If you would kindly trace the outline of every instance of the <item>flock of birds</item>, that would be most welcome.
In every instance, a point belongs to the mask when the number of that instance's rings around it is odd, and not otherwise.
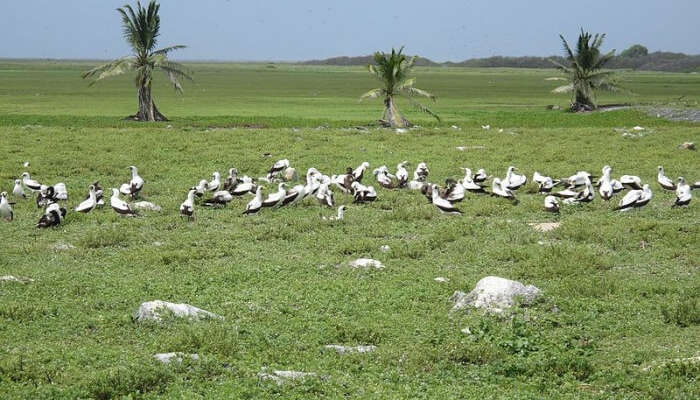
[[[353,197],[353,203],[359,204],[376,201],[378,193],[373,186],[361,183],[370,164],[364,161],[356,168],[348,167],[344,174],[327,176],[315,168],[307,169],[305,182],[288,188],[288,183],[298,180],[296,170],[290,166],[289,160],[283,159],[274,163],[265,176],[254,179],[245,175],[240,177],[237,168],[230,168],[224,181],[218,172],[213,172],[211,180],[204,179],[189,189],[186,199],[179,207],[180,216],[194,220],[196,204],[207,207],[224,207],[236,197],[253,195],[243,211],[244,215],[256,214],[263,209],[293,206],[308,198],[315,199],[321,206],[335,207],[334,189]],[[376,183],[384,189],[406,189],[419,191],[442,213],[453,215],[463,214],[457,206],[465,197],[466,193],[485,194],[509,200],[517,204],[516,192],[528,182],[528,178],[511,165],[503,178],[489,176],[483,168],[474,173],[468,168],[463,168],[464,178],[456,180],[448,178],[443,186],[428,182],[430,170],[425,162],[418,163],[410,180],[407,160],[397,165],[393,174],[385,164],[373,170]],[[615,210],[624,211],[645,206],[652,199],[652,190],[638,176],[624,175],[615,180],[611,176],[612,168],[606,165],[602,170],[602,175],[593,183],[594,177],[584,170],[566,178],[557,179],[534,172],[532,181],[537,184],[538,192],[545,194],[543,210],[558,213],[562,203],[568,205],[592,202],[598,192],[603,200],[608,201],[621,191],[628,190],[620,200]],[[33,179],[27,171],[15,180],[12,194],[15,200],[27,199],[26,189],[32,197],[36,193],[36,206],[44,209],[36,227],[45,228],[59,225],[65,218],[67,211],[61,204],[69,199],[66,184],[44,185]],[[135,166],[130,166],[131,179],[118,188],[113,188],[109,206],[120,216],[132,217],[138,214],[121,196],[137,199],[145,185]],[[700,182],[689,185],[682,176],[675,182],[666,176],[663,167],[658,166],[657,181],[663,190],[675,192],[676,198],[673,207],[687,206],[692,198],[691,190],[700,188]],[[74,208],[75,212],[88,213],[104,205],[103,190],[98,181],[89,186],[87,197]],[[7,191],[0,194],[0,217],[11,222],[15,216]],[[263,196],[263,184],[277,185],[277,190]],[[336,216],[323,219],[342,220],[346,207],[341,205]],[[486,183],[491,178],[490,192]]]

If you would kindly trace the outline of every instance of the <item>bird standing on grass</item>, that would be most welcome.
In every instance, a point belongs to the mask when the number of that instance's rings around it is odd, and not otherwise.
[[[36,225],[37,228],[47,228],[57,226],[62,222],[65,217],[66,213],[66,209],[59,206],[58,203],[51,203],[45,208],[44,213]]]
[[[179,210],[181,216],[185,216],[190,221],[194,219],[194,198],[196,194],[198,189],[196,187],[192,187],[189,191],[186,200],[180,205]]]
[[[97,204],[95,190],[95,186],[90,184],[88,198],[79,204],[75,209],[76,212],[88,213],[95,209]]]
[[[556,213],[560,213],[560,207],[559,200],[554,196],[549,195],[545,197],[544,202],[544,207],[545,211]]]
[[[262,192],[263,186],[257,186],[254,198],[248,203],[244,212],[242,213],[245,215],[250,215],[259,212],[262,207],[263,202],[262,201]]]
[[[130,166],[127,168],[131,170],[132,177],[129,183],[122,184],[120,187],[120,191],[122,194],[131,196],[132,198],[136,198],[139,194],[143,188],[144,180],[139,176],[138,171],[136,166]]]
[[[119,196],[120,193],[118,189],[114,188],[112,190],[112,195],[110,200],[110,204],[112,208],[115,212],[121,216],[132,217],[137,215],[131,208],[128,203],[120,199]]]
[[[437,185],[432,185],[432,204],[436,206],[440,211],[442,213],[450,215],[463,215],[462,211],[457,208],[451,203],[445,199],[440,196],[439,190]]]
[[[19,179],[14,180],[13,195],[15,199],[19,198],[26,199],[26,195],[22,186],[22,181]]]
[[[7,192],[2,192],[0,195],[0,217],[8,221],[12,221],[14,216],[13,211],[11,204],[8,199],[8,195]]]
[[[689,185],[685,181],[684,177],[679,177],[677,186],[676,191],[676,199],[674,203],[673,207],[680,207],[689,205],[692,198],[691,190]]]

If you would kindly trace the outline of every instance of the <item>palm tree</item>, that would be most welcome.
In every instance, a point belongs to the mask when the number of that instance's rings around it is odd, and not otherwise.
[[[594,91],[598,89],[616,91],[620,89],[612,78],[613,71],[601,71],[605,64],[613,58],[615,50],[601,56],[600,48],[606,35],[602,34],[592,35],[582,30],[579,36],[575,52],[574,53],[562,35],[559,35],[562,41],[565,55],[568,66],[562,64],[554,60],[549,60],[568,76],[569,84],[553,89],[553,93],[573,92],[571,107],[572,111],[592,110],[597,108]]]
[[[435,101],[436,97],[428,92],[414,87],[415,78],[408,78],[417,57],[413,56],[409,59],[402,53],[403,47],[397,52],[392,48],[391,54],[376,52],[374,56],[375,65],[368,65],[368,70],[381,82],[382,87],[373,89],[362,95],[360,99],[384,97],[385,109],[383,119],[378,121],[384,126],[398,128],[408,127],[412,124],[400,114],[395,102],[395,96],[403,95],[420,110],[429,114],[439,120],[439,116],[413,99],[414,96],[423,96]]]
[[[177,45],[155,50],[160,27],[159,6],[154,0],[150,0],[147,8],[143,8],[137,1],[136,13],[129,4],[117,9],[122,18],[123,35],[132,49],[133,55],[118,59],[83,73],[82,78],[94,78],[90,86],[103,79],[132,71],[136,72],[135,82],[138,89],[139,108],[137,113],[129,118],[140,121],[167,121],[166,117],[159,112],[151,95],[153,72],[157,69],[163,71],[167,76],[177,92],[182,93],[181,78],[192,80],[191,73],[181,64],[169,61],[168,52],[187,47],[182,45]]]

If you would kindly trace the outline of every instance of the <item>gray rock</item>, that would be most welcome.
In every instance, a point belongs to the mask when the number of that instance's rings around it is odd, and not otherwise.
[[[145,302],[141,304],[134,317],[138,322],[151,321],[160,321],[163,315],[167,315],[169,313],[176,317],[197,320],[204,318],[223,318],[208,311],[186,304],[178,304],[167,302],[160,300],[155,300],[153,301]]]
[[[444,277],[438,277],[434,278],[434,281],[441,283],[448,283],[449,281],[449,279]]]
[[[161,207],[150,202],[144,201],[140,201],[133,204],[133,207],[138,210],[153,211],[157,211],[155,212],[161,211]]]
[[[482,308],[492,312],[502,312],[503,309],[511,307],[514,303],[516,298],[520,298],[523,304],[530,304],[541,295],[541,291],[537,287],[530,285],[526,286],[519,282],[499,277],[489,276],[480,280],[474,289],[469,294],[457,290],[450,299],[454,304],[452,311],[460,310],[469,307],[478,308]]]
[[[60,243],[56,243],[53,248],[57,251],[63,251],[70,250],[75,248],[75,246],[69,243],[64,243],[58,242]]]
[[[284,180],[289,182],[292,181],[297,181],[298,177],[296,169],[291,167],[287,167],[284,173]]]
[[[259,379],[264,380],[270,380],[274,381],[277,385],[281,385],[288,381],[298,380],[302,380],[308,378],[317,377],[316,373],[311,373],[296,371],[288,371],[276,370],[268,373],[264,367],[263,369],[258,375]]]
[[[362,345],[358,346],[329,345],[325,345],[324,348],[335,351],[339,354],[363,353],[368,353],[376,350],[376,346],[371,345],[363,346]]]
[[[4,276],[0,276],[0,282],[10,282],[25,283],[32,282],[35,280],[28,278],[17,277],[10,275],[6,275]]]
[[[355,260],[348,263],[349,266],[353,268],[369,268],[382,269],[386,267],[379,261],[374,259],[360,258]]]
[[[190,358],[191,360],[198,361],[200,358],[198,354],[187,354],[179,352],[173,352],[169,353],[159,353],[152,356],[158,361],[165,364],[169,364],[173,362],[181,363],[184,358]]]

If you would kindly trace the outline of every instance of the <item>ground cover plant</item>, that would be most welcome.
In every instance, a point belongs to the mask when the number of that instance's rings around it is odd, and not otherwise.
[[[455,398],[697,398],[700,338],[697,310],[699,214],[695,198],[687,209],[671,209],[674,196],[655,185],[656,167],[662,164],[670,176],[700,179],[698,153],[677,146],[698,139],[698,125],[659,119],[645,107],[679,107],[700,100],[698,75],[629,72],[621,77],[631,93],[600,95],[599,104],[632,102],[644,107],[583,115],[546,109],[546,105],[568,106],[569,95],[551,95],[557,71],[416,68],[420,86],[440,96],[434,107],[442,123],[405,105],[404,111],[418,127],[402,133],[373,126],[378,105],[356,101],[372,84],[365,69],[263,64],[189,64],[198,80],[185,96],[175,96],[163,81],[153,85],[170,122],[138,124],[122,120],[134,104],[127,78],[116,78],[89,89],[79,74],[97,63],[0,62],[0,188],[10,191],[13,179],[26,170],[45,183],[66,182],[74,207],[97,178],[107,190],[128,180],[128,165],[137,165],[146,182],[142,196],[164,208],[133,219],[120,218],[108,208],[85,215],[70,213],[60,228],[41,231],[34,228],[40,212],[30,200],[15,205],[16,221],[0,224],[0,274],[31,278],[33,283],[0,282],[0,398]],[[378,201],[359,207],[337,192],[337,201],[348,206],[344,221],[322,221],[336,212],[311,202],[250,217],[240,216],[249,198],[238,199],[224,209],[197,209],[197,219],[190,224],[176,214],[188,188],[212,173],[234,167],[251,176],[261,176],[279,158],[287,158],[301,172],[313,166],[331,175],[368,160],[372,165],[427,162],[434,182],[463,175],[459,167],[483,168],[498,177],[512,164],[529,175],[535,170],[559,177],[584,169],[597,174],[608,163],[616,175],[637,174],[655,190],[652,202],[640,211],[613,213],[616,200],[563,208],[560,217],[542,212],[542,199],[531,185],[521,189],[519,205],[484,196],[466,195],[462,217],[442,216],[418,192],[379,189]],[[486,275],[497,275],[535,285],[545,294],[540,302],[500,317],[476,312],[450,313],[449,298],[455,290],[469,291]],[[135,323],[131,318],[141,302],[157,299],[191,304],[219,314],[225,319],[188,322],[170,319],[158,324]],[[315,372],[321,377],[280,385],[257,377],[263,369]],[[174,351],[199,354],[201,358],[162,366],[152,354]],[[373,353],[339,355],[322,347],[329,344],[378,346]],[[384,270],[354,270],[342,265],[361,256],[383,261]],[[529,223],[561,222],[560,228],[538,233]],[[644,127],[643,135],[623,135],[635,126]]]

